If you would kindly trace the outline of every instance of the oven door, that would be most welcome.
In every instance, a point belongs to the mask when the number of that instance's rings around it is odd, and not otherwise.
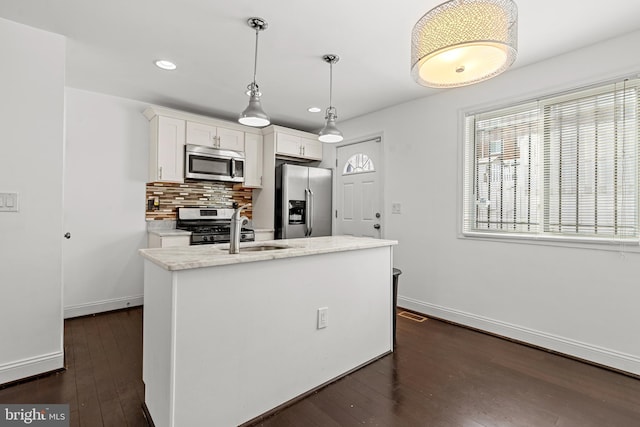
[[[244,158],[242,154],[234,151],[212,149],[208,147],[200,146],[187,145],[185,151],[185,179],[222,181],[235,182],[244,182]]]

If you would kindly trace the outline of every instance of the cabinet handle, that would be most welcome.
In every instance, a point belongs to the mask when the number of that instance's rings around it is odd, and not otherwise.
[[[162,169],[163,169],[161,165],[159,168],[159,179],[162,179]]]

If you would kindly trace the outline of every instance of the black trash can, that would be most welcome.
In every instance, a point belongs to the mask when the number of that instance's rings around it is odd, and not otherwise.
[[[398,282],[399,278],[397,277],[403,272],[397,268],[393,268],[393,305],[392,309],[393,323],[393,346],[396,347],[396,316],[397,304]]]

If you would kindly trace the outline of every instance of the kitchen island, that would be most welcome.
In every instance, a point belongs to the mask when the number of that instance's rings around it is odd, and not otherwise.
[[[209,425],[232,426],[245,423],[293,399],[319,387],[392,351],[392,270],[394,241],[343,236],[244,243],[239,254],[229,254],[224,245],[208,245],[140,250],[144,259],[144,317],[143,378],[145,385],[145,403],[156,427],[173,426]]]

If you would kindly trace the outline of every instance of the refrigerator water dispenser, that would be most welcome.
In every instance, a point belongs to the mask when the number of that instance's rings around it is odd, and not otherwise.
[[[304,200],[289,200],[288,223],[292,225],[297,224],[304,224],[306,216],[305,217],[306,203]]]

